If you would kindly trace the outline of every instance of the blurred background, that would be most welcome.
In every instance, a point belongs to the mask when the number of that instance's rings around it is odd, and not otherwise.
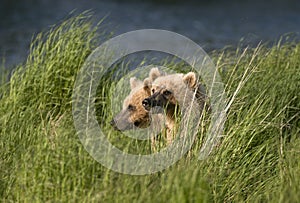
[[[107,31],[112,31],[115,35],[138,29],[153,28],[170,30],[186,36],[193,40],[208,52],[215,49],[221,49],[228,45],[235,47],[241,44],[254,46],[261,41],[264,42],[276,42],[282,34],[291,33],[295,35],[299,35],[300,29],[300,4],[298,0],[282,0],[264,1],[254,0],[250,1],[226,0],[215,0],[211,1],[207,0],[149,0],[144,1],[132,0],[23,0],[2,0],[0,6],[0,56],[3,64],[9,68],[25,60],[28,53],[30,42],[35,33],[47,30],[54,24],[58,23],[68,16],[72,12],[78,14],[90,8],[94,13],[96,20],[100,20],[105,16],[104,27]]]

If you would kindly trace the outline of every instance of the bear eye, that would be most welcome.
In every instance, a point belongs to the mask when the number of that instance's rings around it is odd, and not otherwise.
[[[171,91],[166,90],[162,93],[166,96],[167,96],[171,95]]]
[[[127,109],[131,111],[132,111],[136,108],[134,106],[130,104],[131,105],[128,105]]]

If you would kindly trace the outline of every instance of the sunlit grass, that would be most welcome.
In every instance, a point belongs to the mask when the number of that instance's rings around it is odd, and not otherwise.
[[[234,51],[227,50],[213,54],[213,59],[220,71],[231,104],[228,112],[222,141],[207,160],[198,161],[199,146],[193,146],[191,153],[163,172],[142,176],[133,176],[116,173],[100,165],[84,149],[78,138],[73,125],[71,96],[76,75],[87,57],[100,43],[99,39],[104,37],[98,27],[94,27],[90,13],[85,13],[66,20],[46,32],[37,35],[33,41],[27,61],[15,70],[9,83],[5,82],[5,76],[1,75],[0,111],[0,195],[3,201],[42,201],[65,202],[69,201],[84,202],[211,202],[299,202],[300,178],[300,152],[299,148],[300,120],[300,100],[299,96],[300,82],[300,44],[295,42],[279,43],[271,47],[260,45],[256,48],[238,49]],[[101,81],[98,89],[97,112],[99,118],[111,118],[109,91],[116,84],[120,71],[116,68]],[[120,146],[138,147],[138,141],[123,140],[117,135],[111,135],[112,141],[121,142]],[[126,68],[126,64],[123,64],[121,74]]]

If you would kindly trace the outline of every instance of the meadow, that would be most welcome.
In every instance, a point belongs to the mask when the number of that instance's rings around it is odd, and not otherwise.
[[[206,160],[198,160],[199,145],[193,146],[189,154],[170,167],[160,172],[148,175],[134,176],[114,172],[106,168],[92,158],[86,151],[80,141],[74,127],[72,113],[72,92],[77,73],[90,53],[104,40],[110,38],[110,33],[106,33],[101,23],[95,24],[92,13],[84,13],[67,19],[48,30],[36,35],[32,42],[27,60],[15,68],[8,82],[5,71],[1,74],[0,101],[0,195],[2,202],[300,202],[300,82],[300,43],[287,37],[283,37],[273,44],[261,44],[253,48],[242,47],[213,51],[210,55],[217,67],[224,83],[228,97],[231,102],[221,142]],[[113,116],[110,110],[110,89],[116,84],[117,76],[127,71],[125,67],[120,71],[116,68],[99,83],[98,117],[109,120]],[[128,145],[129,140],[117,138],[112,135],[112,142],[116,138],[119,145],[124,147],[129,146],[147,152],[149,147],[148,143],[139,144],[135,141]],[[180,66],[179,62],[169,66]]]

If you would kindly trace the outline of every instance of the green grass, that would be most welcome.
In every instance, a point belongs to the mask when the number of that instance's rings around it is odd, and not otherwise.
[[[85,151],[74,129],[72,117],[72,92],[76,74],[87,57],[105,36],[100,26],[93,27],[92,17],[88,12],[68,19],[46,32],[37,35],[33,41],[27,61],[16,69],[8,84],[1,74],[0,102],[0,196],[4,202],[47,202],[172,202],[300,202],[300,113],[300,73],[300,43],[293,42],[278,43],[271,47],[260,45],[254,49],[222,50],[211,55],[221,74],[229,97],[232,101],[227,117],[224,135],[221,143],[207,160],[198,161],[199,146],[194,146],[190,153],[168,169],[151,175],[135,176],[116,173],[100,165]],[[98,105],[98,117],[111,118],[109,98],[110,87],[114,87],[119,73],[117,68],[100,82]],[[135,140],[130,147],[139,147]],[[131,141],[125,140],[123,145],[127,146]],[[112,136],[112,141],[117,138]]]

